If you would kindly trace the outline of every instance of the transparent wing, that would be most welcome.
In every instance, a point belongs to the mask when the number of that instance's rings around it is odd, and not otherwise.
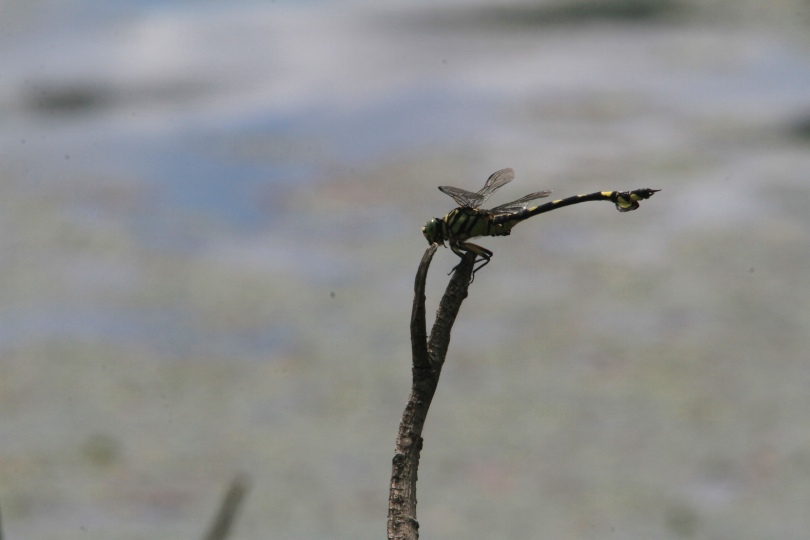
[[[506,214],[516,212],[526,208],[527,203],[536,199],[547,197],[551,194],[551,190],[544,190],[546,191],[535,192],[508,203],[503,204],[489,210],[490,214]]]
[[[515,175],[514,170],[510,168],[505,168],[492,174],[487,180],[484,187],[476,193],[471,192],[463,189],[449,186],[439,186],[440,190],[453,198],[461,207],[477,208],[481,206],[496,190],[514,179]]]
[[[483,204],[484,201],[498,189],[504,185],[510,182],[515,178],[515,174],[513,168],[506,168],[493,173],[487,180],[484,187],[477,193],[483,197],[483,199],[480,204]]]
[[[476,208],[482,204],[485,199],[485,197],[477,193],[475,193],[459,188],[448,186],[440,186],[439,190],[453,198],[459,206],[472,208]]]

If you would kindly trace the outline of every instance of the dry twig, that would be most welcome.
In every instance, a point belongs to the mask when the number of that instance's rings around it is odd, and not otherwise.
[[[438,245],[433,243],[425,252],[416,275],[415,292],[411,322],[412,360],[412,389],[400,424],[393,461],[389,500],[388,525],[388,540],[417,540],[419,526],[416,516],[416,487],[418,466],[423,441],[421,436],[426,416],[436,389],[449,344],[451,330],[461,305],[467,294],[476,255],[470,252],[465,255],[453,275],[441,301],[429,339],[426,332],[425,303],[425,285],[428,268]]]

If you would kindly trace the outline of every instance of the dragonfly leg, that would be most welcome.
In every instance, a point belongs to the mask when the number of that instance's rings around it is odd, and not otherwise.
[[[474,278],[475,273],[485,266],[490,262],[493,252],[487,249],[472,243],[464,243],[463,245],[467,250],[477,254],[482,258],[474,262],[482,262],[478,267],[474,268],[472,275],[471,282]]]
[[[461,242],[456,245],[451,244],[451,248],[458,256],[463,258],[465,252],[472,252],[481,258],[479,260],[477,257],[473,264],[482,263],[478,267],[474,268],[471,277],[470,283],[473,282],[475,273],[489,263],[494,252],[475,244]],[[448,275],[452,274],[458,267],[462,263],[458,263],[448,274]]]
[[[450,242],[450,247],[453,252],[458,256],[463,259],[465,254],[462,250],[460,245],[454,242]],[[450,270],[447,275],[451,275],[459,267],[461,263],[459,263]]]

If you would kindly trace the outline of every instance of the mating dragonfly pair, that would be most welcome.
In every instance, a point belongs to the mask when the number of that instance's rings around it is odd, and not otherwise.
[[[475,261],[483,263],[473,270],[473,274],[489,263],[494,252],[467,241],[471,238],[482,236],[505,236],[511,234],[511,229],[519,223],[533,216],[559,208],[588,201],[611,201],[621,213],[639,209],[639,201],[647,199],[660,190],[647,188],[621,192],[617,191],[606,191],[574,196],[549,202],[538,206],[527,207],[531,201],[549,196],[552,191],[541,191],[529,194],[516,200],[488,210],[479,208],[496,190],[513,180],[515,176],[513,169],[505,168],[494,173],[488,178],[483,188],[476,193],[449,186],[440,186],[440,190],[453,198],[460,205],[442,218],[430,219],[421,230],[429,244],[437,243],[443,245],[446,240],[454,253],[463,258],[466,251],[481,257]]]

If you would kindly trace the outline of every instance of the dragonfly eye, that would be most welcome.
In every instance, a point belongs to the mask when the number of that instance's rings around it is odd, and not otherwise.
[[[429,244],[439,243],[442,241],[439,237],[439,229],[438,224],[435,218],[427,222],[423,228],[422,226],[422,231]]]

